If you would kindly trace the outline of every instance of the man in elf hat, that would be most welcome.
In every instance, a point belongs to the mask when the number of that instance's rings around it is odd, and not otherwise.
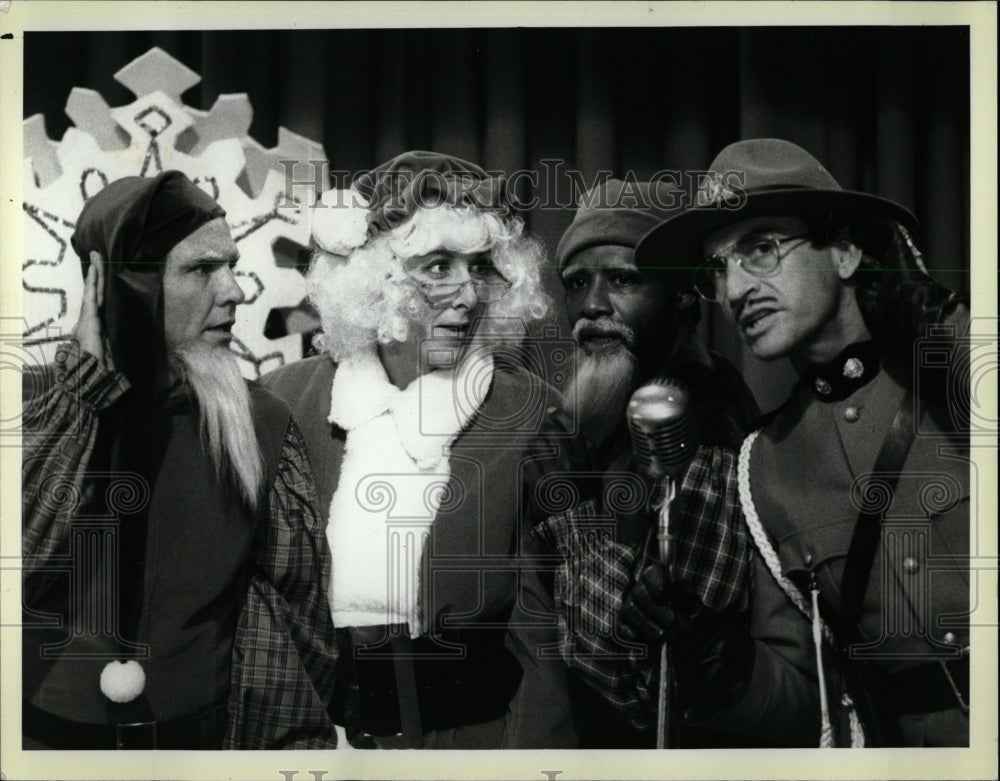
[[[717,724],[731,723],[754,709],[794,713],[797,677],[815,680],[821,694],[820,744],[962,746],[968,743],[969,663],[969,533],[968,388],[963,386],[967,311],[957,296],[928,277],[913,241],[917,226],[912,214],[895,203],[866,194],[846,192],[810,153],[785,140],[761,139],[735,143],[722,151],[711,166],[717,185],[709,202],[668,220],[645,237],[636,250],[640,263],[670,253],[674,266],[667,276],[674,290],[694,290],[719,304],[754,355],[766,360],[789,357],[800,378],[787,403],[766,418],[743,444],[737,485],[741,512],[771,579],[787,594],[786,610],[814,623],[817,649],[796,660],[801,676],[774,677],[770,662],[776,649],[758,643],[752,666],[735,656],[736,642],[712,645],[712,663],[746,671],[737,696],[715,715]],[[719,633],[720,619],[705,610],[693,615],[678,596],[676,585],[658,565],[651,565],[627,600],[622,614],[635,632],[699,652],[704,637]],[[935,366],[914,360],[916,340],[927,336],[936,354]],[[953,364],[955,375],[940,371],[942,357]]]
[[[627,424],[626,406],[632,393],[642,384],[667,379],[683,385],[691,393],[701,446],[690,474],[715,482],[735,472],[735,454],[758,410],[742,378],[727,360],[709,351],[695,328],[700,312],[694,291],[678,291],[664,282],[664,270],[672,261],[670,248],[639,262],[633,249],[647,232],[682,208],[684,194],[674,185],[610,179],[584,194],[573,220],[561,239],[555,253],[565,291],[566,311],[579,346],[575,373],[565,394],[590,445],[589,480],[577,477],[581,501],[574,509],[545,519],[533,530],[546,552],[558,554],[563,561],[555,576],[555,599],[560,612],[561,652],[572,672],[573,692],[585,746],[606,748],[653,747],[656,743],[659,655],[627,642],[616,629],[621,598],[633,585],[647,563],[657,558],[657,513],[649,508],[653,501],[630,501],[621,493],[643,497],[655,490],[636,461]],[[677,572],[696,601],[738,622],[745,618],[749,574],[748,539],[732,506],[721,492],[691,492],[683,485],[671,511],[677,520]],[[684,746],[740,744],[738,737],[687,730],[678,741]],[[775,741],[796,743],[796,734],[787,734]],[[771,624],[766,631],[783,632],[788,626]],[[609,533],[594,537],[595,522]]]
[[[329,604],[344,649],[336,702],[351,741],[368,746],[429,748],[556,748],[576,745],[562,663],[544,650],[555,642],[550,599],[539,578],[539,567],[522,554],[520,525],[532,497],[531,475],[551,458],[535,446],[535,435],[559,395],[541,380],[510,361],[512,344],[548,309],[540,280],[541,248],[512,211],[503,180],[472,163],[439,152],[408,151],[359,176],[350,190],[328,192],[313,209],[312,230],[317,246],[307,278],[310,299],[322,321],[321,354],[273,371],[263,381],[289,403],[306,438],[334,562]]]
[[[26,373],[24,398],[23,543],[26,606],[23,661],[23,734],[26,748],[115,749],[314,748],[335,746],[335,733],[327,709],[334,681],[333,632],[323,599],[330,565],[304,446],[286,405],[255,383],[244,382],[229,343],[236,309],[245,299],[232,270],[239,257],[221,207],[181,173],[168,171],[152,178],[129,177],[111,183],[86,202],[71,242],[87,269],[82,311],[72,339],[59,349],[55,364]],[[58,616],[57,625],[38,616]]]

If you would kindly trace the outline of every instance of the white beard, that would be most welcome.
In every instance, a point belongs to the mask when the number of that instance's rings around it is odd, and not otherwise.
[[[219,480],[230,481],[252,511],[256,510],[263,491],[264,471],[259,445],[253,423],[250,397],[247,384],[241,374],[237,358],[228,348],[213,346],[201,340],[195,340],[177,349],[171,357],[179,363],[182,374],[196,398],[200,419],[203,445],[208,452]]]
[[[625,421],[626,407],[635,382],[639,362],[633,354],[623,343],[619,349],[603,351],[589,354],[582,349],[577,350],[577,373],[566,389],[567,402],[575,405],[578,424],[595,447],[599,447]]]

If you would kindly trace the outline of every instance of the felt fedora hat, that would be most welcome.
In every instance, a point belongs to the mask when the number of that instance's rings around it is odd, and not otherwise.
[[[723,149],[713,161],[704,180],[709,183],[707,189],[699,191],[694,205],[657,226],[644,236],[636,248],[636,264],[649,266],[657,265],[670,272],[663,275],[674,289],[686,291],[693,289],[692,272],[703,261],[702,244],[711,233],[739,221],[763,216],[810,215],[835,214],[837,218],[869,224],[899,223],[914,235],[919,225],[912,213],[897,203],[869,194],[843,190],[835,179],[810,153],[789,141],[778,139],[752,139],[734,143]]]

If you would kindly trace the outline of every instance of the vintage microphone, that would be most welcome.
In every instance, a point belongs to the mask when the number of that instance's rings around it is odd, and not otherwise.
[[[677,483],[694,457],[698,446],[698,438],[688,390],[676,381],[665,379],[640,387],[631,398],[626,413],[635,456],[641,468],[651,477],[661,481],[659,496],[654,508],[659,510],[657,534],[660,558],[669,579],[676,552],[676,545],[670,522],[670,509],[676,494]],[[656,748],[665,748],[667,735],[672,733],[671,715],[674,684],[669,645],[664,642],[661,652],[660,681]]]

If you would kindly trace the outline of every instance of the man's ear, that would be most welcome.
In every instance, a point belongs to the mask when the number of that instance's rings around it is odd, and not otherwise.
[[[840,279],[847,280],[854,274],[861,262],[863,255],[861,248],[849,240],[835,242],[830,248],[834,264]]]

